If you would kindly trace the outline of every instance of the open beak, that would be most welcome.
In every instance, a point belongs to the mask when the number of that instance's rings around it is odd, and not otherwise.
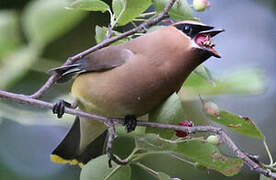
[[[200,31],[194,38],[195,43],[203,49],[207,51],[213,56],[219,58],[221,57],[218,52],[214,49],[215,45],[215,43],[211,41],[211,38],[220,33],[224,31],[223,29],[213,29],[213,28],[210,30]]]

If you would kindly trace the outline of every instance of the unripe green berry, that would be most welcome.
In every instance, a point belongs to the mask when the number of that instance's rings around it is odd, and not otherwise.
[[[217,135],[210,135],[206,140],[207,142],[212,144],[217,145],[219,144],[219,139]]]
[[[209,0],[193,0],[193,8],[197,11],[203,11],[207,9],[210,5],[211,4],[207,1]]]

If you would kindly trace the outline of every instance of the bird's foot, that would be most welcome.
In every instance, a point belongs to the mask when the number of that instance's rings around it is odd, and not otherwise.
[[[251,160],[258,164],[260,163],[260,159],[259,155],[247,153],[248,152],[244,152]]]
[[[145,33],[149,30],[144,26],[142,25],[139,31],[137,31],[141,33]]]
[[[126,126],[126,129],[128,133],[135,130],[136,126],[137,126],[137,122],[136,117],[135,115],[126,115],[124,120],[124,124],[122,124]]]
[[[52,114],[57,114],[58,119],[59,118],[63,118],[62,117],[64,113],[65,107],[71,108],[72,106],[71,104],[63,100],[58,100],[56,104],[55,102],[55,104],[52,111],[54,113]]]

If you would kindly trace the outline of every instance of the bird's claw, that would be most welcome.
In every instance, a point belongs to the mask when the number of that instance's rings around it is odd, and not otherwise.
[[[52,109],[53,114],[57,114],[57,116],[58,118],[62,118],[63,115],[65,110],[65,107],[71,107],[71,104],[63,100],[58,100],[56,104],[54,105],[53,110]]]
[[[251,160],[258,164],[260,163],[260,160],[259,157],[260,159],[259,155],[247,153],[244,152]]]
[[[137,125],[137,123],[136,116],[134,115],[126,115],[125,117],[124,124],[122,124],[126,126],[126,129],[128,133],[134,131]]]

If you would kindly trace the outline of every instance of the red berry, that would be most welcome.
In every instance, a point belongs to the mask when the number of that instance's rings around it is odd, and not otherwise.
[[[194,126],[192,122],[190,121],[185,120],[185,121],[180,122],[179,125],[182,126],[186,126],[190,127]],[[185,137],[189,134],[186,132],[180,131],[176,131],[176,136],[181,137]]]

